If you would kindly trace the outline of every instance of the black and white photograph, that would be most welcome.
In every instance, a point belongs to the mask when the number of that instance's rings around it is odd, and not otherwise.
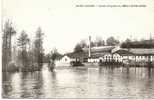
[[[1,0],[1,58],[1,73],[2,77],[1,82],[1,98],[4,99],[129,99],[154,99],[154,0]]]

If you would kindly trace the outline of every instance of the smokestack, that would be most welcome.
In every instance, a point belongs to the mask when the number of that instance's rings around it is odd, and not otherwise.
[[[91,56],[91,36],[89,36],[89,59]]]

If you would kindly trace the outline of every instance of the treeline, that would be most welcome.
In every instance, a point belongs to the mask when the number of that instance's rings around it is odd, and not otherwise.
[[[153,39],[149,40],[143,40],[137,41],[133,41],[129,39],[126,40],[126,41],[121,44],[121,48],[154,48],[154,40]]]
[[[45,63],[49,63],[50,61],[54,61],[53,62],[58,59],[60,59],[63,55],[59,53],[57,49],[55,48],[54,48],[50,51],[52,52],[50,52],[44,56],[43,62]]]
[[[43,33],[41,28],[39,27],[36,32],[35,35],[34,39],[30,39],[28,35],[24,29],[21,33],[17,33],[15,29],[10,21],[6,21],[3,28],[2,46],[2,70],[5,71],[12,70],[10,69],[15,70],[15,67],[19,69],[19,66],[22,69],[30,68],[29,69],[33,66],[37,67],[37,69],[40,69],[42,67],[43,61],[44,52],[43,45],[43,37],[44,33]],[[12,38],[14,38],[15,34],[19,34],[19,36],[15,41],[16,44],[13,44],[12,42]]]
[[[119,44],[120,42],[120,41],[116,39],[112,36],[108,38],[107,37],[106,41],[104,40],[100,37],[96,37],[96,38],[93,42],[92,40],[90,44],[91,46],[92,47],[98,47],[107,45],[108,46],[114,46]],[[88,44],[85,40],[81,40],[79,43],[78,42],[74,48],[74,52],[82,52],[83,50],[83,48],[88,48],[89,44],[89,42]]]
[[[154,39],[144,40],[143,39],[136,41],[138,40],[132,40],[127,38],[124,42],[120,43],[121,42],[113,37],[111,37],[107,38],[106,42],[100,37],[96,37],[95,41],[91,41],[91,47],[95,47],[106,46],[113,46],[118,45],[122,48],[154,48]],[[88,48],[89,44],[84,40],[81,40],[80,42],[76,44],[74,48],[74,52],[82,52],[83,50],[83,48]]]

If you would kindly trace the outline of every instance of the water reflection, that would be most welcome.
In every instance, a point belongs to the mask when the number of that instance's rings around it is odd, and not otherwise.
[[[53,96],[57,94],[53,91],[56,91],[54,89],[56,82],[56,72],[53,72],[49,71],[48,67],[43,67],[42,72],[42,77],[43,85],[41,90],[42,90],[43,95],[41,96],[44,96],[40,98],[51,98],[49,97]]]
[[[21,89],[21,84],[22,82],[21,77],[21,73],[16,73],[12,75],[11,78],[12,94],[11,92],[12,95],[10,96],[13,98],[20,98],[22,90]]]
[[[114,67],[114,68],[110,66],[93,68],[73,68],[61,69],[57,69],[53,72],[49,71],[47,67],[45,65],[42,70],[42,71],[31,72],[19,73],[3,73],[3,94],[2,94],[4,98],[154,98],[154,72],[153,68],[142,68],[134,67],[130,68],[126,67],[127,68],[121,67]]]
[[[21,74],[23,74],[22,77],[22,90],[23,90],[22,94],[22,98],[27,98],[25,97],[32,98],[37,98],[40,91],[40,87],[42,86],[42,80],[41,73],[38,71],[34,72],[25,72]]]

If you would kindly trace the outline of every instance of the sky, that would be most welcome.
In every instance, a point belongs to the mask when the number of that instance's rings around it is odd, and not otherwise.
[[[50,52],[53,48],[57,48],[60,53],[71,52],[76,44],[83,39],[88,40],[88,36],[92,36],[92,41],[98,36],[102,37],[105,41],[108,37],[113,36],[123,42],[126,38],[137,39],[148,39],[150,34],[154,37],[154,0],[2,0],[2,14],[3,24],[7,19],[11,20],[17,32],[17,37],[24,29],[31,39],[33,38],[38,27],[41,27],[44,34],[44,43],[43,45],[46,53]],[[120,7],[115,8],[105,7],[76,7],[76,5],[85,5],[88,4],[92,4],[96,5],[99,4],[103,5],[112,4],[143,4],[147,7]]]

